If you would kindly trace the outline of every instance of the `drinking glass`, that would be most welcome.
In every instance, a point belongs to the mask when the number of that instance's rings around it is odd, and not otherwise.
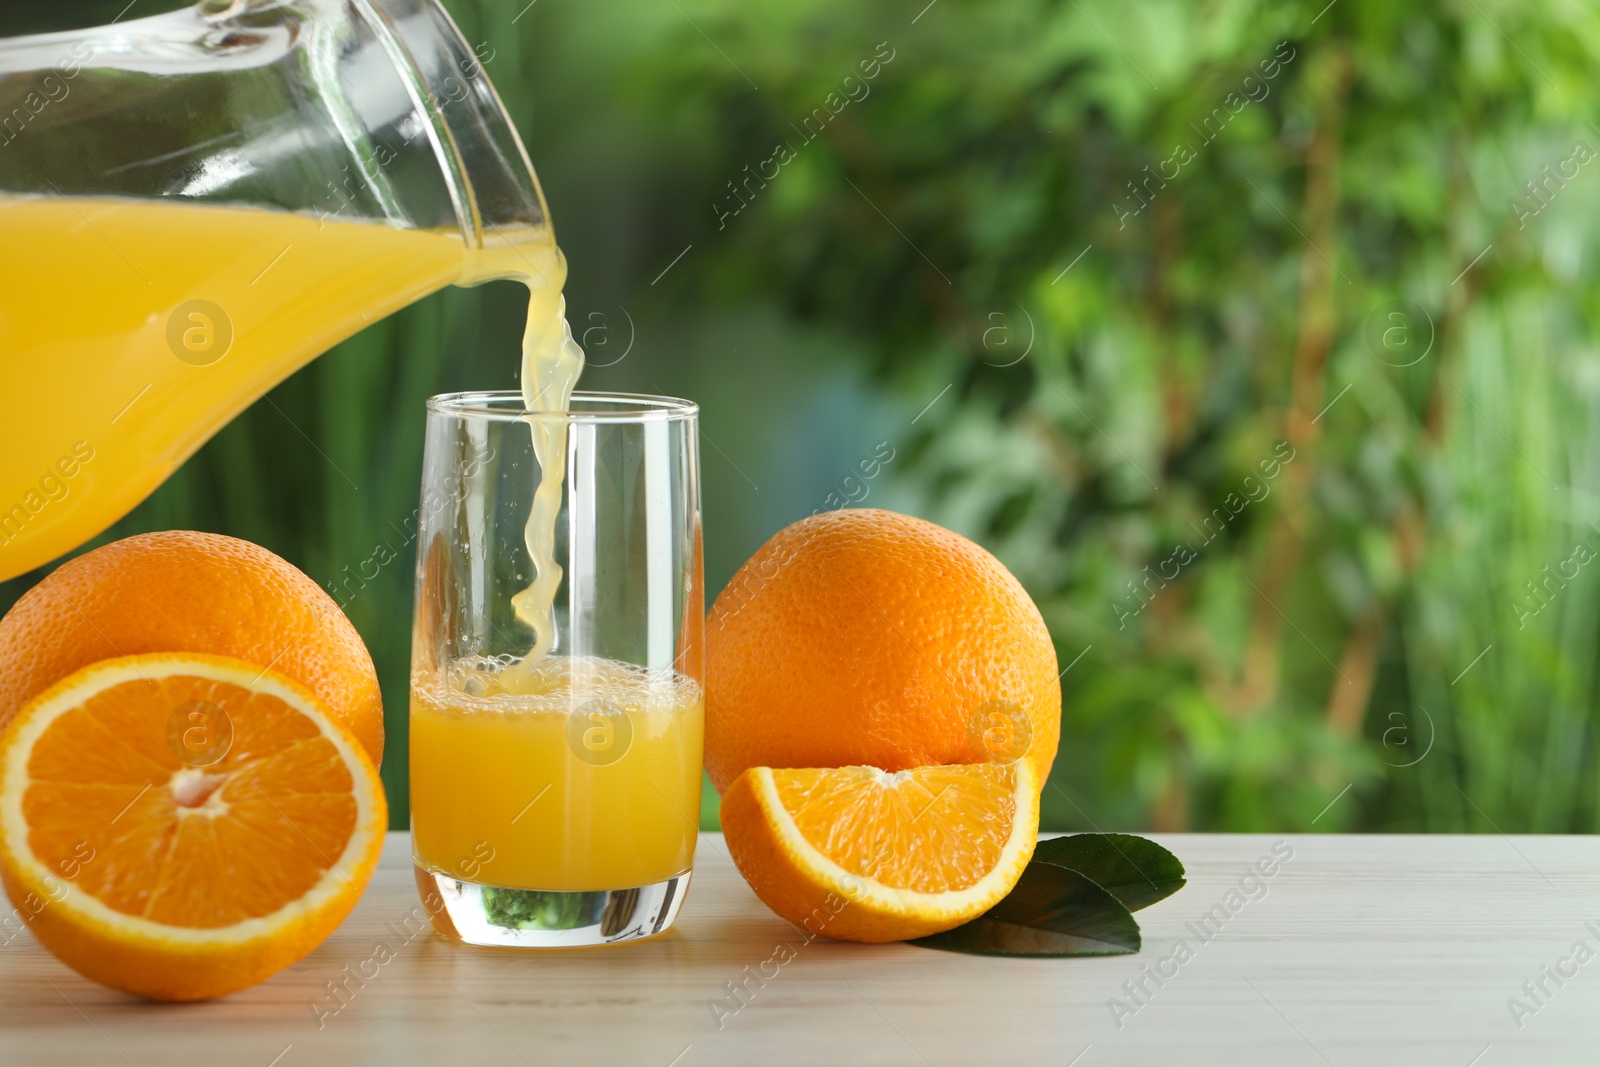
[[[703,602],[696,406],[670,397],[575,393],[568,412],[528,412],[519,393],[481,392],[437,396],[427,403],[411,681],[410,766],[414,863],[419,890],[439,932],[470,944],[563,948],[622,941],[659,934],[674,922],[689,882],[698,829],[703,729],[702,666]],[[560,507],[552,529],[532,533],[560,569],[553,602],[555,643],[549,656],[529,659],[536,635],[511,604],[537,577],[526,528],[541,474],[540,455],[561,459]]]

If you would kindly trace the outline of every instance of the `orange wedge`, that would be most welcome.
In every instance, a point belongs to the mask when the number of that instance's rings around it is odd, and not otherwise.
[[[1014,762],[927,766],[891,773],[867,766],[798,769],[750,768],[736,778],[722,798],[721,821],[732,860],[763,902],[780,916],[814,933],[851,941],[880,942],[918,937],[955,927],[987,911],[1013,888],[1035,848],[1038,825],[1038,787],[1030,760]]]
[[[40,941],[62,961],[94,981],[158,1000],[193,1000],[219,996],[258,982],[304,956],[324,940],[351,910],[376,867],[388,819],[378,773],[354,736],[310,690],[282,674],[227,657],[177,652],[112,658],[84,667],[29,701],[0,737],[0,875],[8,896]]]

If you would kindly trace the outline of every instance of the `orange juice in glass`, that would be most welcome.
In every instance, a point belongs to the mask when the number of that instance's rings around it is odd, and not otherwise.
[[[566,411],[533,412],[513,393],[477,393],[430,400],[422,495],[410,721],[413,848],[419,886],[441,932],[472,944],[565,947],[627,940],[659,933],[675,919],[689,881],[698,829],[703,721],[700,650],[703,613],[695,407],[669,398],[574,394]],[[536,520],[535,493],[546,491],[548,525]],[[557,441],[560,477],[545,479]],[[548,590],[548,600],[521,596],[529,589]]]

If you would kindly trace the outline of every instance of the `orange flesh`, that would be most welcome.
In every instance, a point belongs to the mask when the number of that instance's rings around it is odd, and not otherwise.
[[[892,888],[934,893],[964,890],[978,882],[999,862],[1016,818],[1017,771],[1013,764],[989,763],[951,766],[929,766],[889,775],[872,767],[773,769],[772,778],[781,803],[790,812],[802,837],[825,856],[848,871]]]
[[[92,847],[94,860],[83,864],[74,885],[118,912],[177,927],[216,928],[267,915],[307,893],[342,854],[356,829],[355,783],[337,750],[314,721],[276,696],[205,678],[174,675],[116,684],[61,715],[39,737],[30,755],[23,807],[32,853],[51,870],[67,870]],[[188,768],[167,744],[168,721],[174,709],[192,701],[208,701],[226,714],[234,729],[233,743],[223,758],[207,767]]]

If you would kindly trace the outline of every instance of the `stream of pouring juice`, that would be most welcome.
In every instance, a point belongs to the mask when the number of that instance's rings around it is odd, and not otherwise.
[[[556,527],[563,500],[567,426],[564,420],[539,417],[566,411],[584,361],[564,316],[565,262],[552,240],[518,275],[531,289],[520,381],[538,474],[523,538],[535,572],[532,584],[511,598],[517,618],[536,635],[532,649],[523,658],[462,657],[430,676],[413,676],[411,698],[411,774],[414,855],[421,868],[461,880],[527,890],[579,892],[631,889],[654,885],[686,872],[692,864],[701,781],[703,702],[698,684],[672,670],[654,671],[602,659],[550,655],[557,642],[554,603],[563,572],[554,556]],[[603,747],[585,745],[592,733],[608,739]],[[618,737],[624,737],[613,760],[605,749]]]
[[[511,278],[529,285],[530,299],[523,367],[524,397],[528,410],[563,411],[582,363],[563,318],[564,262],[549,229],[532,230],[495,248],[467,249],[459,235],[245,208],[166,201],[0,195],[0,405],[5,445],[0,450],[0,579],[23,573],[90,539],[138,503],[220,427],[313,357],[366,325],[447,285]],[[565,657],[548,655],[557,640],[550,606],[562,573],[554,560],[552,530],[561,505],[566,433],[529,420],[543,471],[526,536],[537,580],[514,600],[518,616],[534,634],[531,653],[519,662],[464,660],[413,680],[411,768],[416,861],[428,869],[460,877],[461,862],[487,840],[498,856],[482,875],[498,886],[549,890],[635,887],[665,880],[688,869],[694,840],[700,781],[701,695],[693,680],[596,661],[579,670]],[[566,729],[598,694],[634,728],[626,756],[602,767],[576,757]],[[522,818],[512,819],[545,786],[548,792]]]

